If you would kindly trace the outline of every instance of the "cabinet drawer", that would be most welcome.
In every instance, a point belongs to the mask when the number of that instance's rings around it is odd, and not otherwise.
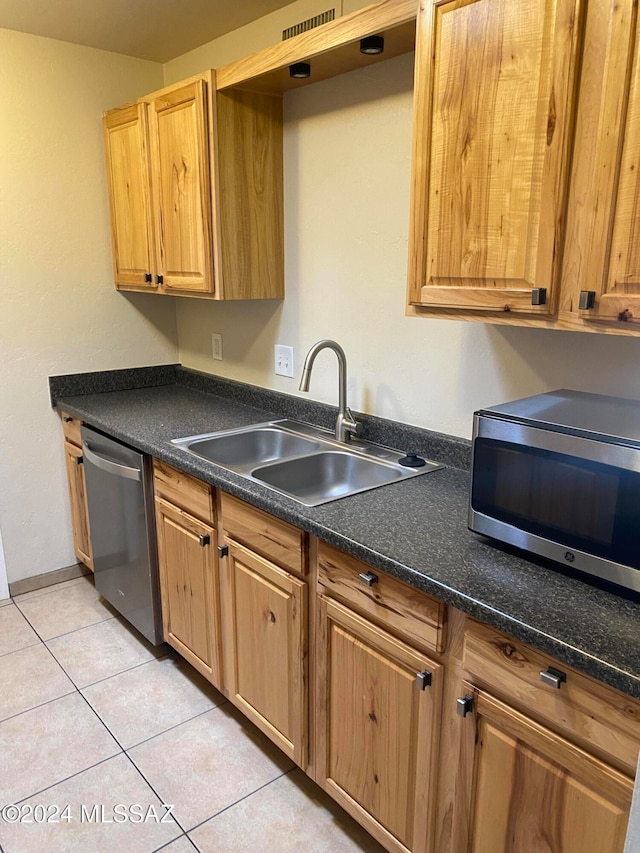
[[[72,416],[65,412],[60,412],[63,430],[66,439],[79,447],[81,446],[81,441],[80,428],[83,422],[81,419]]]
[[[212,487],[208,484],[180,471],[161,461],[154,459],[154,483],[155,495],[164,499],[200,519],[211,523],[215,523],[215,513]]]
[[[221,499],[222,524],[225,531],[230,537],[276,564],[299,574],[306,575],[308,570],[307,547],[308,535],[299,529],[237,499],[223,493]]]
[[[445,649],[446,605],[411,587],[324,543],[319,543],[318,580],[327,595],[349,603],[358,610],[394,632],[406,638],[414,645],[419,645],[441,653]],[[371,572],[376,579],[370,587],[360,576]]]
[[[510,702],[547,721],[555,728],[568,733],[591,750],[598,749],[634,775],[640,747],[640,702],[592,679],[488,626],[469,619],[465,631],[463,665],[484,686],[503,694]],[[564,675],[567,679],[557,688],[544,682],[540,673],[548,673],[550,668]]]

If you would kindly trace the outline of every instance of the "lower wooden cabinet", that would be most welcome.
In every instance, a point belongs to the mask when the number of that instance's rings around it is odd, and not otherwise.
[[[228,552],[223,561],[224,584],[226,590],[224,643],[226,650],[225,684],[232,702],[293,760],[302,768],[306,768],[308,727],[307,718],[307,583],[231,539],[224,539]]]
[[[164,639],[216,686],[220,686],[219,649],[219,629],[217,593],[217,560],[215,528],[160,498],[156,498],[156,518]]]
[[[432,832],[442,682],[440,665],[340,604],[321,595],[318,604],[316,711],[317,719],[317,762],[316,781],[390,851],[430,851]]]
[[[505,635],[409,588],[335,549],[308,539],[301,531],[162,463],[155,462],[155,480],[159,559],[165,639],[214,684],[257,726],[391,853],[623,853],[640,737],[640,703],[573,670]],[[561,690],[553,682],[554,672],[561,680]]]
[[[65,439],[65,456],[70,498],[74,547],[76,557],[89,568],[93,571],[93,562],[86,496],[85,478],[82,452],[81,448]]]
[[[458,757],[455,773],[456,785],[452,818],[453,838],[451,850],[477,853],[623,853],[633,786],[631,779],[574,744],[486,693],[462,681],[460,688],[460,736]]]

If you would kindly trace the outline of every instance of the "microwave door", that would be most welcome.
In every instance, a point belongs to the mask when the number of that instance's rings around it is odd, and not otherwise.
[[[474,439],[472,468],[473,472],[469,519],[470,529],[529,551],[640,591],[640,450],[563,433],[480,416],[477,420]]]

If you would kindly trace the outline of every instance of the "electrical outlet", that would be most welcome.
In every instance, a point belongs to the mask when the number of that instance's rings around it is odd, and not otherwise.
[[[275,345],[275,374],[288,377],[294,377],[294,351],[293,347],[279,345]]]
[[[212,333],[212,355],[213,359],[218,360],[223,360],[222,347],[222,335],[218,333]]]

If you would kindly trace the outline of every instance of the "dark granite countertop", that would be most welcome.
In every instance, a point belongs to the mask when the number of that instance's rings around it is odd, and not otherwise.
[[[380,440],[386,436],[404,441],[390,446],[415,449],[451,467],[311,509],[173,446],[169,439],[236,427],[281,417],[293,417],[321,424],[332,416],[330,408],[224,380],[206,380],[201,374],[169,367],[154,386],[119,391],[127,382],[64,382],[72,377],[52,378],[52,401],[61,409],[134,446],[287,521],[398,578],[636,698],[640,698],[640,604],[502,548],[468,531],[466,522],[469,478],[467,469],[469,443],[399,425],[391,437],[381,419],[367,418],[364,437]]]

